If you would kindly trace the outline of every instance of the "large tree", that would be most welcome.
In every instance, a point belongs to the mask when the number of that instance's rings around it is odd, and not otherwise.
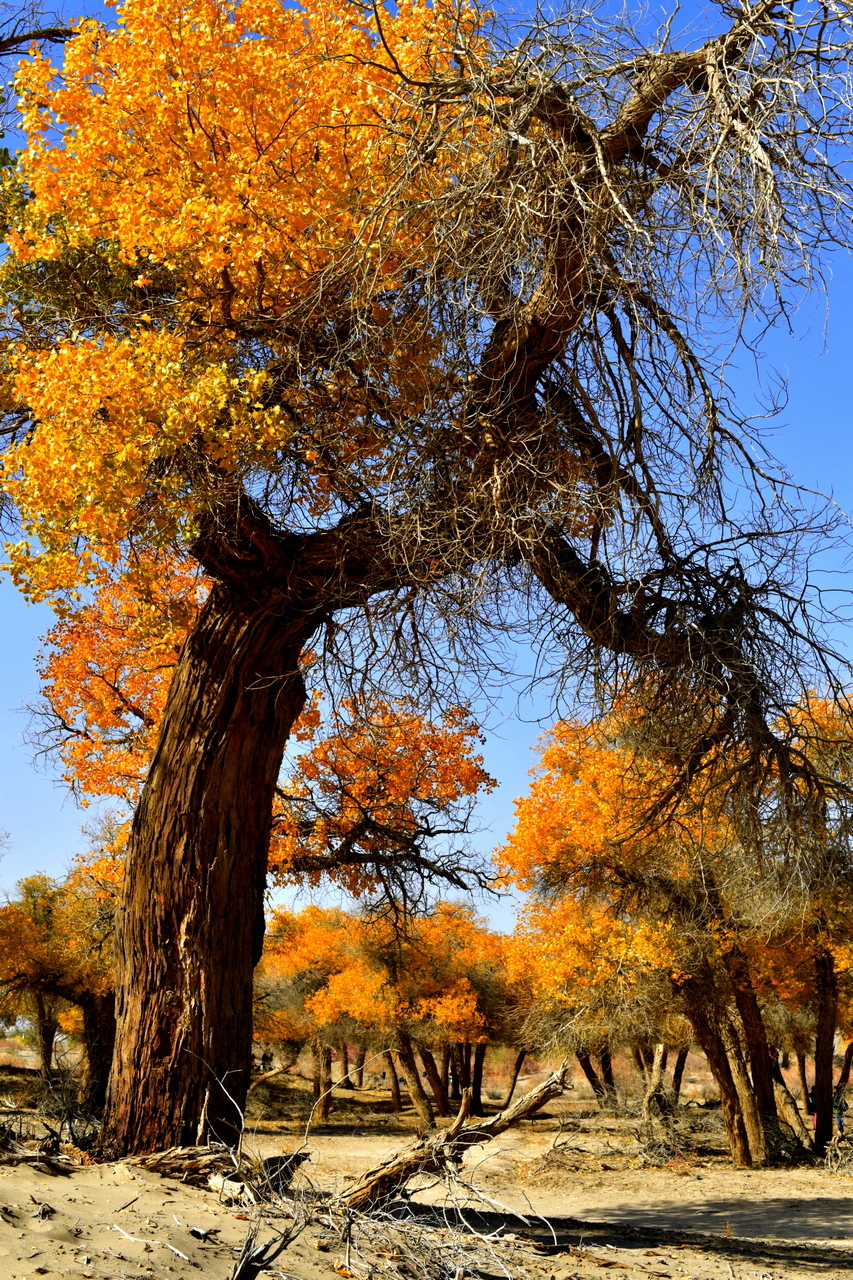
[[[693,707],[673,729],[679,787],[738,748],[731,786],[756,787],[772,765],[789,808],[822,794],[785,714],[798,684],[831,676],[828,652],[813,634],[796,559],[815,522],[752,442],[721,378],[726,344],[786,314],[793,290],[811,279],[821,247],[846,238],[849,22],[829,6],[762,1],[711,16],[708,38],[681,49],[669,26],[649,39],[584,15],[504,38],[470,8],[404,2],[391,13],[339,0],[290,9],[264,0],[127,0],[113,26],[85,19],[67,45],[61,71],[36,55],[19,72],[28,145],[7,195],[7,481],[26,534],[13,557],[29,594],[62,603],[89,587],[174,554],[196,558],[212,586],[180,652],[132,831],[117,950],[118,1043],[106,1116],[105,1145],[117,1153],[197,1140],[237,1125],[249,1075],[252,968],[260,953],[272,802],[285,742],[306,698],[302,670],[308,646],[330,671],[427,685],[452,663],[499,668],[504,655],[487,642],[507,628],[531,634],[573,671],[645,667],[649,707]]]

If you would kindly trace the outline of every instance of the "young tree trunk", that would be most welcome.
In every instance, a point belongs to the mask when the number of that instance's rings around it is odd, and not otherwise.
[[[312,1044],[315,1107],[313,1113],[312,1121],[323,1123],[328,1120],[332,1102],[332,1051],[330,1046],[320,1041]]]
[[[815,956],[815,982],[817,1002],[817,1020],[815,1040],[815,1075],[816,1123],[814,1133],[814,1148],[817,1155],[822,1156],[832,1136],[833,1054],[837,1012],[837,980],[832,953],[826,948],[820,948]]]
[[[813,1115],[813,1108],[810,1099],[810,1092],[808,1084],[806,1055],[798,1050],[796,1056],[799,1081],[801,1090],[803,1107],[807,1116]]]
[[[261,953],[264,925],[264,889],[274,790],[288,734],[305,701],[305,688],[297,665],[304,642],[316,624],[302,616],[290,623],[276,592],[258,590],[259,600],[216,583],[184,645],[172,682],[150,771],[132,825],[116,938],[117,1038],[102,1140],[103,1152],[116,1156],[218,1140],[234,1144],[240,1131],[251,1066],[252,975]]]
[[[395,1113],[399,1114],[403,1111],[403,1107],[397,1071],[397,1066],[391,1051],[384,1051],[382,1056],[386,1069],[386,1073],[389,1079],[389,1087],[391,1091],[393,1109]]]
[[[713,989],[713,977],[705,965],[697,975],[676,986],[684,1002],[685,1013],[692,1027],[696,1040],[704,1052],[719,1092],[723,1117],[733,1161],[736,1167],[751,1167],[752,1158],[739,1096],[733,1077],[724,1039],[721,1031],[717,1003]]]
[[[632,1054],[635,1064],[640,1075],[641,1080],[646,1085],[648,1077],[648,1069],[642,1049],[636,1045],[632,1048]]]
[[[360,1090],[363,1088],[364,1078],[364,1066],[366,1058],[366,1049],[364,1045],[358,1045],[356,1055],[354,1074],[355,1087]]]
[[[354,1085],[349,1069],[349,1061],[348,1046],[345,1040],[340,1044],[341,1076],[339,1083],[339,1087],[347,1089],[353,1089]]]
[[[851,1067],[853,1063],[853,1039],[846,1047],[839,1077],[835,1087],[840,1088],[846,1087],[849,1082]]]
[[[116,1034],[115,999],[112,991],[100,996],[91,995],[79,1000],[83,1018],[83,1039],[86,1061],[81,1098],[82,1105],[89,1114],[100,1114],[104,1108],[114,1051]]]
[[[777,1109],[781,1118],[789,1127],[794,1137],[809,1151],[813,1145],[813,1134],[806,1125],[800,1113],[795,1099],[788,1089],[777,1061],[774,1065],[774,1086],[776,1093]]]
[[[611,1050],[609,1046],[604,1046],[601,1050],[599,1056],[601,1078],[607,1094],[608,1105],[615,1106],[618,1100],[613,1071]]]
[[[431,1104],[422,1084],[412,1042],[407,1032],[398,1029],[397,1034],[399,1054],[407,1084],[410,1097],[422,1121],[427,1128],[435,1128],[435,1119]]]
[[[474,1048],[472,1078],[471,1114],[478,1117],[483,1116],[484,1112],[482,1097],[483,1071],[485,1059],[488,1048],[488,1043],[478,1043]]]
[[[774,1085],[773,1065],[776,1061],[769,1048],[762,1016],[753,985],[747,959],[740,947],[736,946],[724,955],[723,961],[732,988],[744,1031],[753,1097],[763,1131],[768,1154],[773,1154],[778,1143],[778,1118]]]
[[[52,1076],[54,1047],[58,1026],[58,1019],[56,1013],[56,1001],[40,992],[34,992],[34,999],[41,1066],[41,1076],[46,1081],[50,1081]]]
[[[643,1102],[643,1118],[653,1126],[665,1121],[672,1115],[672,1100],[664,1084],[664,1075],[668,1056],[666,1044],[658,1043],[655,1047],[652,1068],[649,1074],[647,1087]]]
[[[606,1101],[606,1091],[592,1063],[589,1053],[585,1050],[577,1050],[576,1056],[584,1074],[590,1085],[599,1104],[604,1105]]]
[[[506,1095],[501,1105],[502,1110],[508,1108],[511,1102],[523,1064],[527,1055],[527,1050],[522,1049],[518,1053],[515,1060],[508,1090]]]
[[[446,1117],[450,1115],[450,1110],[441,1075],[432,1053],[427,1047],[419,1046],[418,1051],[433,1094],[436,1109],[440,1117]]]
[[[682,1084],[684,1070],[689,1052],[689,1045],[681,1045],[678,1050],[673,1068],[671,1087],[671,1093],[674,1107],[678,1106]]]
[[[451,1095],[450,1084],[450,1077],[451,1055],[449,1045],[444,1045],[441,1050],[440,1059],[440,1072],[442,1084],[446,1096],[450,1099]]]

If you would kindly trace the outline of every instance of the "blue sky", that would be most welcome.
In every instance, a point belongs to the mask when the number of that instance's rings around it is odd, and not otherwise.
[[[779,376],[788,382],[789,401],[769,441],[771,449],[800,483],[832,494],[842,510],[853,511],[853,438],[850,407],[853,364],[853,259],[838,253],[831,262],[830,307],[827,318],[822,298],[808,299],[795,318],[796,335],[777,332],[765,343],[768,355],[761,377]],[[86,846],[80,827],[93,815],[78,808],[49,770],[34,768],[31,750],[23,741],[28,719],[22,709],[39,694],[34,661],[41,636],[51,623],[51,613],[42,607],[27,605],[6,578],[0,581],[0,621],[4,637],[3,661],[0,665],[0,828],[9,833],[8,845],[0,860],[0,891],[10,891],[19,877],[39,870],[59,875],[77,849]],[[487,767],[500,781],[499,789],[483,802],[481,813],[482,831],[475,840],[484,851],[503,838],[512,822],[512,800],[525,789],[528,771],[535,759],[531,749],[550,714],[545,692],[538,699],[516,702],[516,694],[507,695],[495,716],[485,749]],[[760,395],[755,369],[743,360],[736,381],[743,410],[755,409]],[[508,914],[499,910],[496,918],[505,925]]]

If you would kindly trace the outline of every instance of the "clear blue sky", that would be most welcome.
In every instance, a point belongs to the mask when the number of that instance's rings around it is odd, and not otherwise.
[[[770,442],[774,453],[801,483],[833,494],[841,509],[853,511],[853,441],[850,404],[853,367],[853,259],[839,255],[834,259],[830,291],[830,309],[826,330],[822,299],[809,300],[797,318],[797,336],[777,333],[765,345],[769,354],[764,376],[775,370],[789,385],[789,402]],[[19,877],[40,870],[59,875],[74,851],[85,846],[80,826],[88,819],[48,771],[34,769],[31,750],[22,742],[28,720],[22,710],[39,693],[34,665],[40,637],[50,624],[52,615],[44,608],[27,605],[6,579],[0,582],[0,616],[4,637],[4,660],[0,667],[0,827],[9,833],[8,845],[0,860],[0,890],[9,891]],[[528,771],[535,758],[531,749],[548,714],[547,697],[520,703],[521,719],[517,719],[515,694],[503,700],[502,721],[496,715],[485,751],[487,767],[500,780],[500,788],[483,803],[481,821],[485,829],[476,839],[484,851],[503,838],[512,822],[512,800],[526,788]],[[737,379],[743,409],[754,408],[757,385],[754,369],[744,363]],[[499,921],[507,924],[506,912],[498,912]]]

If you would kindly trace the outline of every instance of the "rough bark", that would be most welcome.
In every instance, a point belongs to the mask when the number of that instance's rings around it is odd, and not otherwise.
[[[817,1001],[817,1021],[815,1039],[815,1077],[816,1121],[814,1133],[814,1147],[817,1155],[823,1155],[832,1135],[833,1055],[837,1013],[837,980],[832,952],[822,946],[815,955],[815,985]]]
[[[433,1094],[434,1103],[439,1116],[446,1117],[450,1115],[450,1110],[441,1075],[432,1052],[426,1046],[419,1046],[418,1051]]]
[[[517,1083],[523,1064],[527,1055],[527,1050],[522,1049],[518,1053],[514,1063],[510,1081],[507,1092],[502,1104],[502,1110],[508,1108],[511,1102]]]
[[[403,1107],[397,1071],[397,1066],[391,1051],[384,1051],[382,1055],[389,1081],[389,1086],[391,1093],[393,1109],[398,1115],[403,1111]]]
[[[310,626],[285,623],[273,594],[258,604],[216,585],[186,643],[174,675],[156,750],[130,835],[124,891],[116,923],[117,1047],[107,1100],[103,1147],[108,1154],[123,1155],[215,1140],[233,1143],[240,1131],[251,1066],[252,974],[261,952],[264,927],[263,900],[274,791],[288,732],[304,704],[305,692],[297,661]]]
[[[471,1115],[480,1116],[484,1115],[484,1110],[482,1096],[483,1072],[485,1059],[488,1047],[487,1043],[478,1043],[474,1048],[471,1090]]]
[[[428,1128],[435,1128],[435,1118],[431,1103],[423,1087],[412,1042],[407,1032],[398,1029],[397,1035],[398,1043],[398,1051],[411,1100],[423,1123]]]
[[[339,1198],[338,1203],[350,1209],[364,1211],[397,1192],[416,1174],[441,1173],[449,1167],[458,1165],[467,1148],[486,1142],[537,1111],[551,1099],[563,1094],[569,1062],[564,1061],[560,1069],[509,1108],[488,1119],[465,1125],[470,1106],[470,1091],[466,1091],[459,1113],[447,1129],[435,1135],[426,1135],[412,1145],[362,1176],[357,1183]]]
[[[759,1112],[738,1032],[726,1012],[722,1010],[719,1017],[719,1024],[722,1032],[725,1049],[738,1096],[744,1126],[746,1130],[752,1164],[760,1168],[767,1163],[770,1154],[766,1131]]]

